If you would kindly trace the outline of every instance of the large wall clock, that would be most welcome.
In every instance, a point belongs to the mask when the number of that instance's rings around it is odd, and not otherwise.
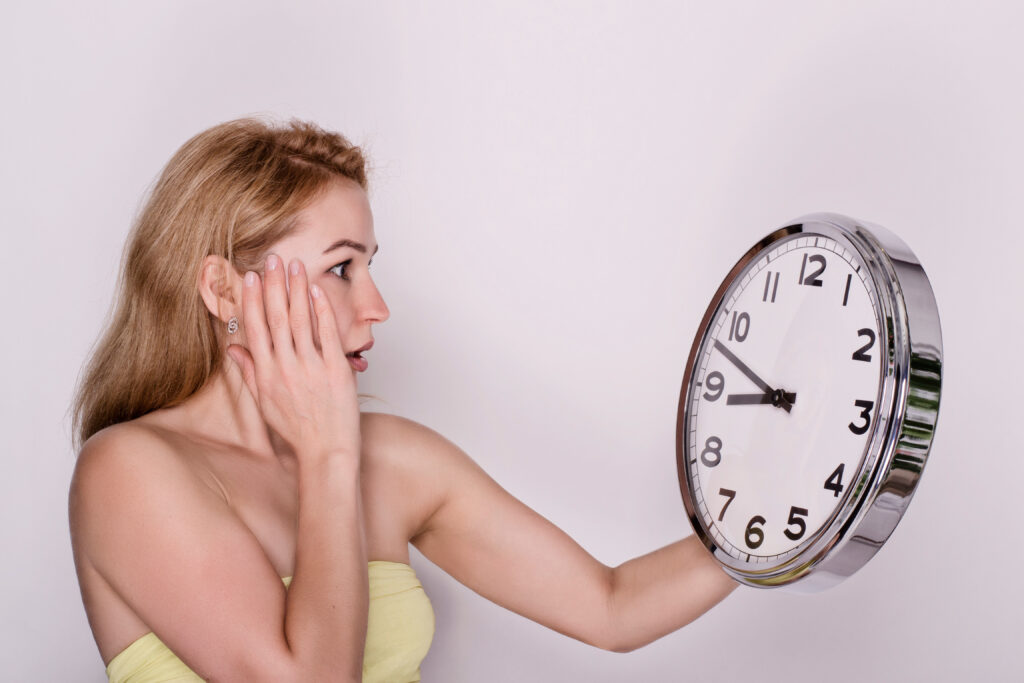
[[[938,415],[942,368],[942,347],[938,312],[930,283],[914,254],[899,238],[883,228],[836,214],[811,214],[770,233],[744,254],[724,279],[701,322],[686,365],[677,419],[677,466],[685,510],[696,532],[727,573],[744,584],[761,587],[790,586],[800,590],[819,590],[838,583],[862,567],[887,540],[908,507],[928,457]]]

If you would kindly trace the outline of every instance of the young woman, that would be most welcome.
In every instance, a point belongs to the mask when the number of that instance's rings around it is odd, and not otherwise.
[[[687,624],[726,596],[735,586],[693,536],[612,569],[596,561],[567,535],[502,489],[459,448],[428,428],[401,417],[359,411],[356,376],[367,369],[374,327],[390,315],[368,269],[377,249],[361,152],[341,136],[300,121],[278,126],[248,119],[218,125],[187,141],[166,166],[128,239],[114,318],[87,366],[75,400],[76,436],[80,452],[70,492],[70,524],[78,577],[90,624],[111,681],[201,680],[226,681],[416,681],[433,635],[433,611],[408,561],[409,542],[456,579],[490,600],[566,635],[604,649],[625,653]]]

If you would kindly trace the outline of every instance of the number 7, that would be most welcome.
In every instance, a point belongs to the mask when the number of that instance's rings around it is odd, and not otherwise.
[[[718,521],[723,521],[724,515],[727,509],[735,497],[736,493],[735,491],[723,488],[720,488],[719,494],[727,497],[728,499],[722,509],[718,518]]]

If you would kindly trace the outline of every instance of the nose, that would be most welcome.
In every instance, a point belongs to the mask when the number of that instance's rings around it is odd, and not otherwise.
[[[361,306],[360,317],[368,322],[375,323],[382,323],[388,319],[390,315],[389,310],[378,288],[371,278],[367,278],[368,285],[364,300]]]

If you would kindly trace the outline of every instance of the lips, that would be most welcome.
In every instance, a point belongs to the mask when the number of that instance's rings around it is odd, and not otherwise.
[[[360,356],[362,353],[372,348],[373,344],[373,340],[370,340],[368,343],[355,351],[347,353],[346,356],[351,366],[358,372],[365,372],[368,366],[368,362]]]
[[[360,358],[362,352],[367,351],[372,348],[374,343],[372,339],[369,342],[360,348],[355,351],[347,353],[346,356],[352,358]]]

